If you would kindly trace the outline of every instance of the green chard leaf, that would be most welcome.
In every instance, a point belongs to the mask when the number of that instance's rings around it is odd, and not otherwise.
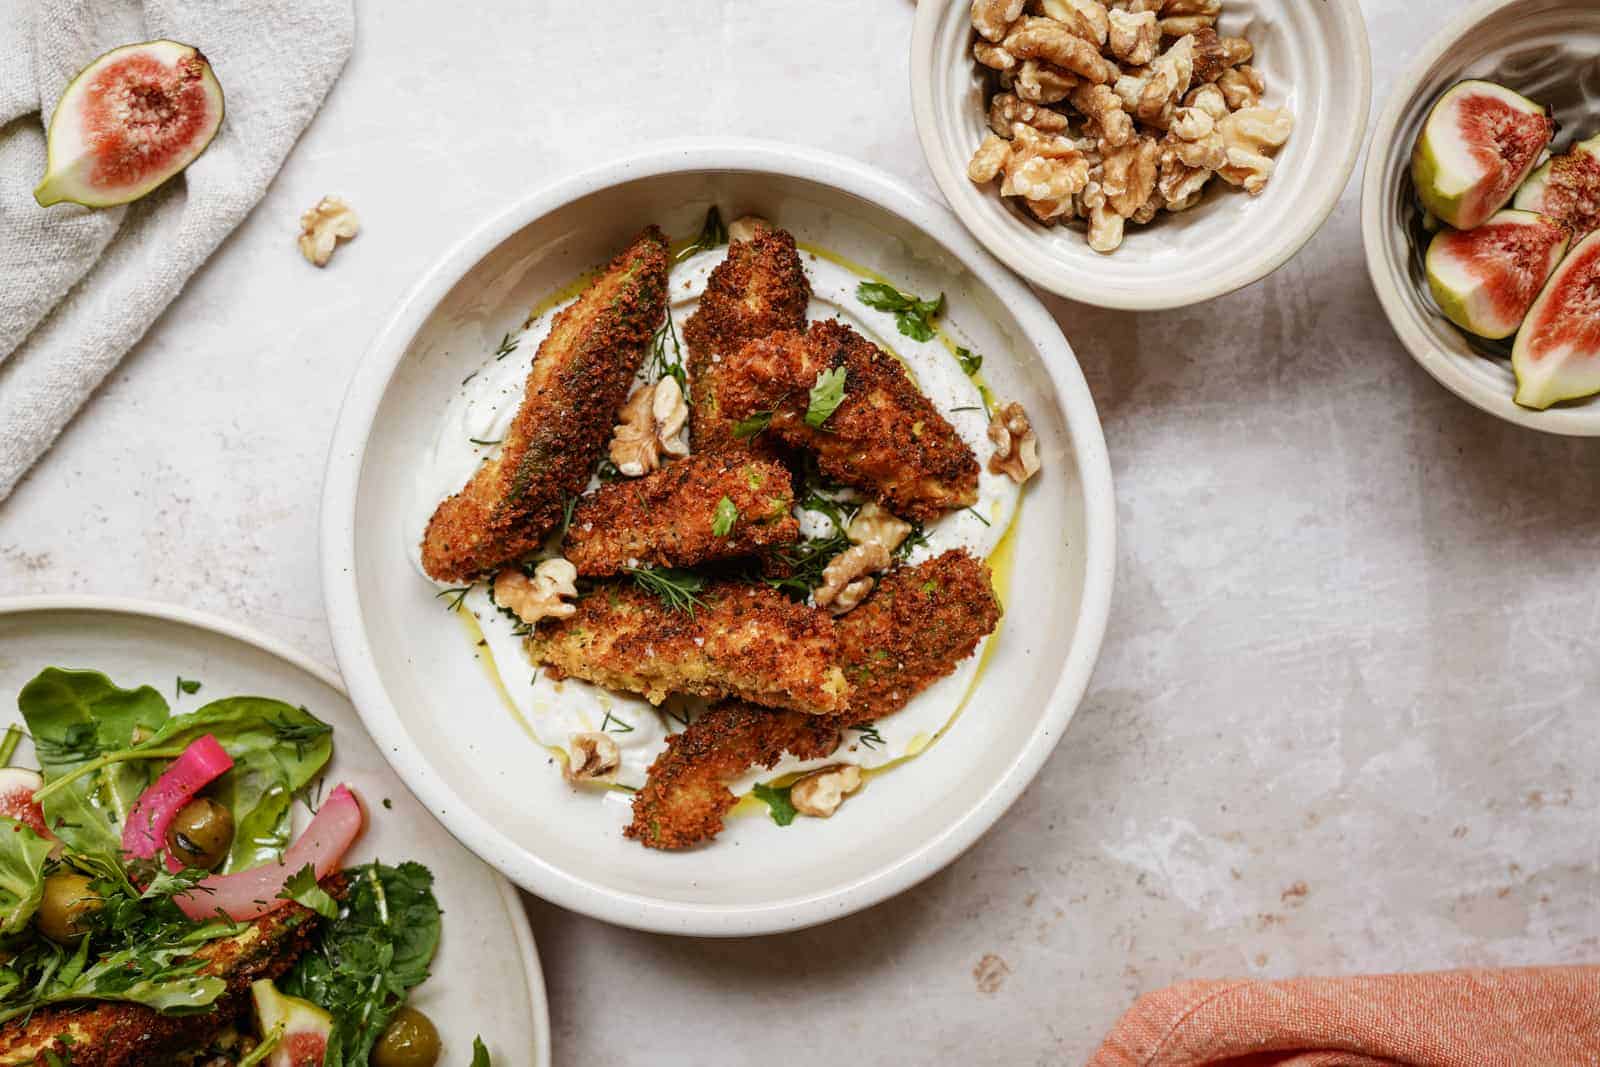
[[[336,917],[325,924],[313,949],[304,955],[278,985],[283,991],[321,1005],[333,1015],[336,1023],[327,1063],[366,1064],[375,1043],[410,991],[425,980],[440,937],[440,910],[431,890],[432,876],[427,868],[412,862],[390,868],[376,863],[349,870],[350,890]]]
[[[778,826],[788,826],[794,821],[797,812],[790,799],[791,787],[774,787],[763,784],[756,784],[752,790],[753,795],[767,804],[771,818]]]
[[[738,509],[729,497],[723,495],[716,506],[711,529],[715,537],[727,537],[731,532],[739,516]]]
[[[22,931],[37,908],[42,897],[45,862],[54,846],[26,826],[9,818],[0,818],[0,934],[11,935]]]
[[[842,403],[845,395],[846,369],[842,366],[820,372],[810,391],[808,409],[805,416],[805,423],[812,428],[820,428]]]

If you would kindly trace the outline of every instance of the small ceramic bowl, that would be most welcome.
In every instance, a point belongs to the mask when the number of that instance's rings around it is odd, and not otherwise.
[[[1021,204],[999,197],[995,183],[978,186],[967,177],[967,164],[987,132],[987,73],[972,57],[973,34],[968,0],[922,0],[916,13],[911,56],[913,114],[924,153],[939,188],[962,221],[989,251],[1037,286],[1059,295],[1101,307],[1142,310],[1187,306],[1217,297],[1259,280],[1283,264],[1313,236],[1337,202],[1357,159],[1369,111],[1371,64],[1365,27],[1358,0],[1225,0],[1219,33],[1248,37],[1256,49],[1252,63],[1267,78],[1266,106],[1288,108],[1294,116],[1295,130],[1277,157],[1277,167],[1263,194],[1254,198],[1213,178],[1203,203],[1184,213],[1164,213],[1149,226],[1129,226],[1124,244],[1112,254],[1097,253],[1088,246],[1081,226],[1041,226]]]
[[[755,934],[810,925],[874,904],[934,873],[977,839],[1019,795],[1060,739],[1086,687],[1105,630],[1114,568],[1114,511],[1109,464],[1095,408],[1073,353],[1052,317],[1026,287],[983,252],[948,212],[879,172],[848,159],[790,146],[723,140],[660,149],[568,179],[507,208],[452,249],[389,317],[353,377],[332,444],[322,517],[323,574],[331,630],[341,669],[367,728],[406,783],[462,842],[525,888],[561,905],[607,921],[657,931],[706,935]],[[1028,485],[1015,537],[1015,572],[1005,602],[1006,618],[976,688],[949,737],[877,780],[830,819],[777,827],[766,817],[737,817],[710,845],[678,854],[651,851],[623,838],[627,798],[574,791],[547,753],[518,727],[458,618],[442,609],[434,587],[413,570],[415,473],[462,378],[480,367],[504,330],[517,329],[531,305],[608,258],[648,221],[676,234],[693,233],[712,203],[729,219],[753,211],[846,259],[880,271],[913,292],[946,294],[947,315],[986,357],[983,370],[995,395],[1023,402],[1039,435],[1043,472]]]
[[[1538,411],[1520,407],[1513,401],[1516,385],[1509,361],[1509,343],[1495,344],[1474,339],[1447,321],[1429,295],[1423,262],[1426,246],[1410,176],[1410,155],[1432,105],[1452,85],[1464,79],[1485,79],[1507,86],[1555,109],[1561,127],[1554,148],[1562,151],[1574,141],[1600,131],[1600,7],[1591,0],[1488,0],[1473,6],[1431,40],[1410,70],[1399,79],[1375,128],[1362,189],[1363,240],[1371,279],[1394,329],[1414,358],[1440,383],[1475,406],[1508,421],[1547,432],[1578,436],[1600,436],[1600,397]]]

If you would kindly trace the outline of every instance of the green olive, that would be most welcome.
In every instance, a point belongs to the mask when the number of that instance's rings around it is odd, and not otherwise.
[[[88,917],[101,908],[101,899],[91,888],[91,878],[73,871],[63,870],[50,875],[44,880],[42,897],[35,915],[35,922],[40,932],[57,943],[74,943],[88,928]]]
[[[227,856],[233,842],[235,830],[232,813],[224,806],[206,796],[193,799],[177,812],[166,831],[166,844],[171,854],[188,867],[210,870],[218,866]]]
[[[434,1025],[425,1014],[410,1007],[402,1007],[389,1023],[374,1048],[370,1059],[371,1067],[434,1067],[440,1055],[440,1037]]]

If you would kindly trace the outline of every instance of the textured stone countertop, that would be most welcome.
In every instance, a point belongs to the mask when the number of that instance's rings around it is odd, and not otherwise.
[[[1293,261],[1261,284],[1199,308],[1139,316],[1050,301],[1087,372],[1105,427],[1117,479],[1121,549],[1112,624],[1090,693],[1054,756],[1011,812],[960,861],[897,900],[820,929],[760,941],[688,941],[613,929],[529,900],[551,992],[556,1060],[563,1064],[754,1062],[1015,1064],[1081,1062],[1135,994],[1179,978],[1592,960],[1600,956],[1600,596],[1600,442],[1547,437],[1503,424],[1453,398],[1412,363],[1390,331],[1365,275],[1355,179],[1326,227]],[[508,0],[449,5],[361,1],[358,48],[331,98],[260,207],[201,272],[0,512],[0,593],[83,592],[158,598],[236,617],[332,663],[318,580],[317,520],[322,464],[346,380],[382,315],[464,229],[536,184],[666,135],[739,133],[785,139],[867,159],[936,197],[911,126],[907,82],[909,0],[574,5]],[[1460,6],[1367,0],[1379,105],[1409,55]],[[356,205],[366,228],[325,273],[311,269],[293,248],[299,212],[330,191]]]

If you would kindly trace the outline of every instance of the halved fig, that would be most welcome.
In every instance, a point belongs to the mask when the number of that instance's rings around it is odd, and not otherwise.
[[[1557,218],[1572,230],[1574,240],[1580,240],[1600,228],[1600,134],[1574,146],[1570,152],[1556,156],[1533,172],[1517,193],[1514,206],[1519,209],[1539,212]]]
[[[1560,222],[1532,211],[1502,210],[1476,229],[1466,231],[1442,230],[1431,240],[1426,257],[1427,278],[1437,305],[1451,321],[1471,334],[1490,339],[1504,339],[1516,332],[1546,281],[1564,256],[1570,243],[1567,229]]]
[[[1451,88],[1433,106],[1412,156],[1412,181],[1425,208],[1457,229],[1471,229],[1483,223],[1506,204],[1542,157],[1555,133],[1556,125],[1547,108],[1502,86],[1483,81],[1464,81]]]
[[[1538,297],[1518,333],[1513,350],[1513,366],[1518,384],[1516,403],[1541,410],[1561,401],[1581,398],[1600,393],[1600,231],[1582,240],[1559,266]]]
[[[222,91],[207,60],[196,48],[167,39],[124,46],[98,57],[73,79],[56,105],[49,129],[47,171],[33,195],[43,207],[66,200],[92,207],[113,206],[141,198],[184,169],[208,147],[225,113]]]
[[[17,767],[0,768],[0,816],[11,819],[28,827],[40,836],[50,840],[55,838],[49,830],[41,807],[32,797],[43,785],[43,779],[37,772]]]
[[[334,1023],[330,1013],[309,1001],[280,992],[270,979],[258,979],[251,984],[251,992],[261,1038],[265,1041],[276,1036],[277,1042],[265,1061],[265,1067],[322,1067]]]

